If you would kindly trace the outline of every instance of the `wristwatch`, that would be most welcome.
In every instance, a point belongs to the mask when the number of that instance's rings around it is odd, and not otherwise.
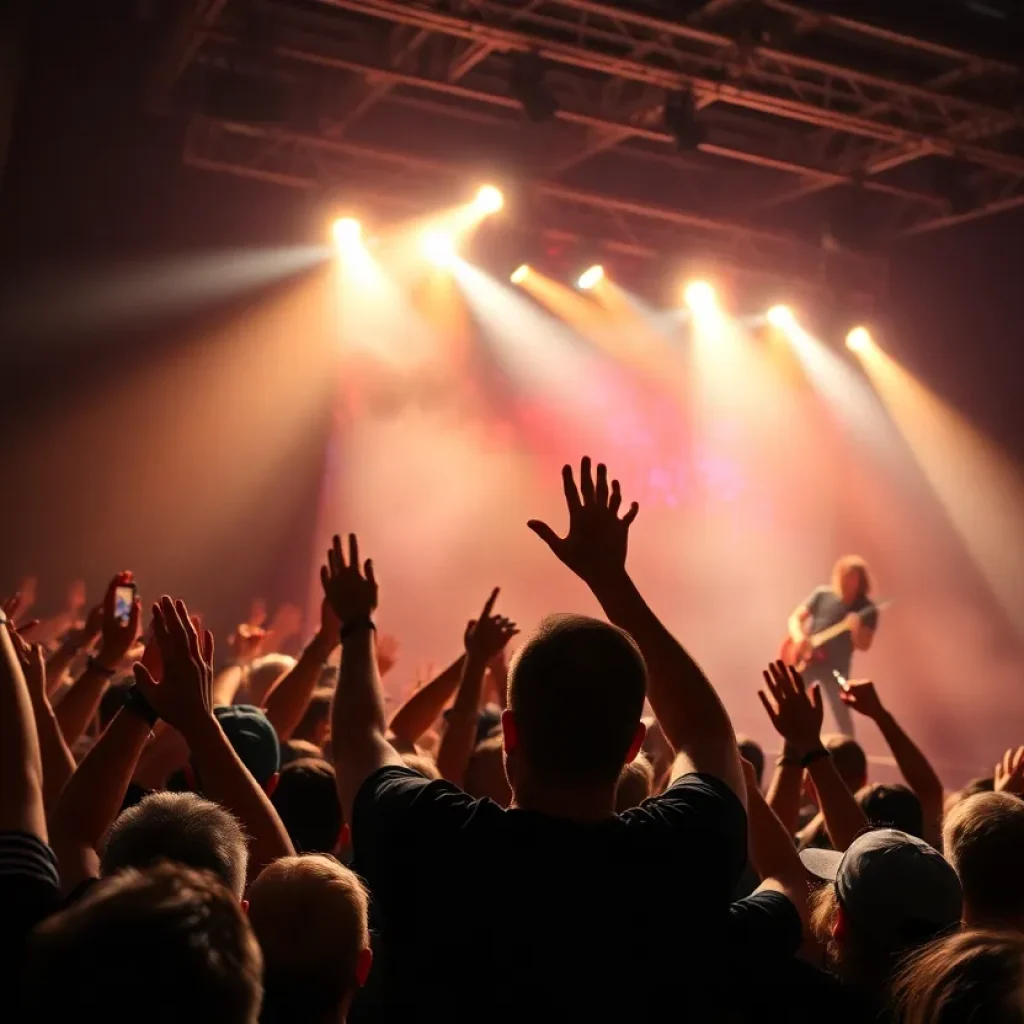
[[[159,715],[147,698],[139,688],[137,684],[134,684],[127,690],[122,708],[143,719],[152,730],[159,719]]]

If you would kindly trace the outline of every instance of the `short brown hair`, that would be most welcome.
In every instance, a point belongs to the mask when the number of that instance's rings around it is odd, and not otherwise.
[[[337,1017],[339,1007],[358,987],[357,971],[360,952],[369,948],[368,895],[357,875],[330,857],[318,855],[284,857],[270,864],[257,878],[249,890],[249,918],[264,953],[265,1003],[273,1015],[295,1022],[316,1022]]]
[[[850,736],[836,733],[822,737],[822,743],[829,752],[837,771],[851,793],[855,793],[867,782],[868,766],[866,754],[860,744]]]
[[[990,931],[964,931],[943,939],[925,948],[921,954],[909,961],[894,982],[890,999],[901,1024],[974,1024],[977,1020],[992,1024],[1024,1024],[1024,938],[1015,933]]]
[[[513,656],[509,674],[509,706],[514,716],[523,761],[538,779],[556,785],[615,784],[640,722],[646,694],[646,668],[638,647],[626,632],[607,623],[579,615],[548,616]]]
[[[110,875],[126,867],[145,868],[164,860],[212,872],[240,898],[245,888],[248,857],[247,839],[238,820],[226,809],[193,793],[158,792],[149,795],[119,816],[106,834],[101,860],[101,874]]]
[[[288,764],[282,769],[271,799],[298,853],[333,853],[337,847],[344,821],[337,790],[335,769],[328,762],[318,758],[302,758]]]
[[[143,871],[128,868],[98,883],[78,902],[45,922],[37,931],[30,950],[26,988],[28,1019],[64,1024],[77,1019],[117,1024],[146,1020],[158,1024],[255,1024],[260,1011],[262,960],[260,949],[236,897],[210,873],[167,862]]]
[[[1024,877],[1020,868],[1024,862],[1024,802],[1008,793],[978,793],[959,803],[950,813],[945,822],[943,836],[945,855],[960,876],[964,892],[965,916],[972,924],[1024,926]]]

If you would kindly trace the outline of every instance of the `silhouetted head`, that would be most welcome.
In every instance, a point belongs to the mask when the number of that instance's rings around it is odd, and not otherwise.
[[[556,615],[547,618],[516,652],[509,669],[509,706],[502,719],[508,778],[518,801],[525,789],[536,792],[606,789],[611,799],[624,764],[632,760],[643,741],[644,729],[640,721],[646,694],[646,667],[638,648],[626,632],[604,622],[579,615]]]

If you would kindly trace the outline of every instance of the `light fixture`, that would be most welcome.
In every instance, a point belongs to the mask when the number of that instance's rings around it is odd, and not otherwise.
[[[421,246],[423,253],[429,261],[438,266],[449,266],[454,260],[456,255],[454,241],[450,235],[437,231],[429,231],[422,237]]]
[[[604,268],[600,265],[593,265],[581,274],[577,282],[578,286],[581,290],[592,290],[605,276]]]
[[[361,239],[361,226],[359,221],[352,217],[342,217],[334,221],[331,226],[331,234],[334,244],[339,248],[350,248],[358,244]]]
[[[530,272],[530,268],[529,265],[524,263],[520,265],[511,273],[510,278],[511,283],[519,285],[526,279]]]
[[[500,189],[493,185],[488,184],[480,187],[477,192],[474,203],[478,210],[484,215],[489,215],[500,211],[504,205],[504,197]]]
[[[873,340],[869,331],[864,326],[856,326],[850,330],[846,337],[846,345],[852,352],[861,353],[869,349],[873,344]]]
[[[684,302],[696,316],[713,314],[717,308],[717,303],[715,291],[712,285],[705,281],[699,280],[689,282],[684,289]]]
[[[768,323],[777,328],[785,330],[790,329],[796,325],[796,319],[791,308],[785,305],[774,305],[766,312],[766,319]]]

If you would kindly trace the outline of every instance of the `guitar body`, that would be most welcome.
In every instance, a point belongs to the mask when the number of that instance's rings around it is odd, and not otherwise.
[[[812,653],[810,658],[801,658],[801,645],[794,641],[788,634],[780,645],[778,658],[787,665],[792,666],[802,673],[811,662],[823,660],[825,656],[823,651],[817,650]]]

